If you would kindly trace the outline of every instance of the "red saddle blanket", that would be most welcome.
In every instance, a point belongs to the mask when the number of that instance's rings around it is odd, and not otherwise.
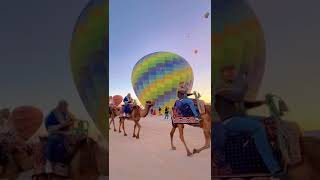
[[[172,123],[175,124],[199,124],[199,122],[194,118],[196,117],[185,117],[181,115],[180,114],[175,108],[173,111],[173,114],[171,118],[172,119]]]

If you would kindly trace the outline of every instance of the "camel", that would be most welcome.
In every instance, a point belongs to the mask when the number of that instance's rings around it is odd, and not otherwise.
[[[142,117],[146,117],[148,114],[150,109],[154,104],[154,103],[150,101],[146,101],[146,105],[145,109],[141,109],[140,106],[136,105],[133,106],[131,116],[129,117],[120,117],[119,132],[121,132],[121,125],[122,127],[124,132],[124,136],[128,136],[127,135],[125,131],[124,124],[125,119],[129,120],[134,121],[135,124],[134,125],[133,138],[139,139],[139,137],[141,126],[139,122],[141,118]],[[136,133],[136,127],[138,127],[138,131],[136,135],[135,131]]]
[[[287,168],[287,173],[283,179],[294,180],[302,180],[300,179],[309,180],[314,180],[319,178],[320,176],[320,154],[318,153],[320,150],[320,138],[310,137],[301,137],[301,147],[303,152],[302,154],[302,158],[303,158],[302,162],[295,165],[289,165]],[[241,180],[243,178],[236,178],[234,179],[239,179]],[[214,168],[214,162],[212,167]],[[252,179],[256,179],[253,176]],[[214,169],[211,170],[214,171]],[[229,178],[232,179],[234,178]]]
[[[120,116],[121,112],[121,108],[119,107],[110,107],[109,114],[109,118],[110,116],[111,120],[109,124],[109,131],[111,128],[110,126],[112,122],[114,129],[115,133],[117,131],[115,125],[114,119],[118,116]]]
[[[320,138],[313,137],[303,136],[300,128],[298,124],[294,122],[287,122],[290,127],[299,131],[300,133],[300,139],[302,155],[302,161],[299,163],[292,165],[289,164],[287,168],[287,173],[285,178],[287,179],[294,180],[302,180],[300,179],[311,180],[318,179],[319,176],[320,178],[320,154],[318,153],[320,150]],[[212,173],[214,170],[215,165],[212,161]]]
[[[308,180],[318,179],[320,176],[320,153],[319,155],[320,147],[320,140],[319,138],[311,137],[302,137],[301,148],[302,146],[302,156],[303,160],[302,163],[298,164],[294,166],[289,166],[288,169],[288,179],[293,180],[299,180],[303,179]]]
[[[173,138],[176,128],[178,128],[179,132],[179,136],[186,149],[187,153],[187,156],[191,156],[196,153],[200,153],[203,150],[210,148],[211,134],[211,105],[205,105],[205,113],[203,114],[201,114],[201,118],[200,125],[192,125],[190,126],[199,127],[203,129],[204,136],[205,138],[205,142],[204,146],[198,149],[194,149],[192,154],[188,147],[185,141],[184,136],[184,124],[172,124],[172,129],[170,133],[171,143],[171,148],[172,150],[176,150],[176,148],[173,144]]]
[[[108,155],[107,150],[99,146],[95,141],[90,138],[88,138],[86,142],[82,144],[74,146],[74,150],[70,164],[70,175],[69,179],[85,180],[97,180],[100,175],[108,176],[108,166],[106,166],[108,159]],[[47,174],[43,173],[34,175],[34,179],[39,180],[57,180],[68,179],[68,178],[52,174]]]
[[[14,180],[18,178],[19,173],[23,172],[24,171],[30,170],[32,169],[32,165],[33,159],[31,155],[31,151],[25,150],[19,150],[15,149],[15,150],[9,152],[8,155],[8,160],[5,166],[1,166],[0,179],[6,178],[4,179]]]

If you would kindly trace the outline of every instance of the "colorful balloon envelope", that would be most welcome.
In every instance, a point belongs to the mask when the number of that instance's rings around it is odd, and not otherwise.
[[[121,103],[123,99],[124,98],[120,95],[115,95],[114,97],[113,95],[113,99],[112,97],[115,106],[119,106]]]
[[[212,79],[214,84],[218,83],[221,78],[220,69],[226,65],[235,65],[241,73],[247,73],[249,88],[247,96],[248,99],[255,99],[261,83],[264,72],[265,64],[265,44],[263,32],[258,20],[254,12],[245,0],[213,0],[213,31],[212,36],[213,40],[212,53]]]
[[[35,107],[31,106],[22,106],[15,108],[12,112],[9,120],[12,124],[14,129],[15,129],[17,134],[25,140],[27,140],[34,135],[41,125],[43,120],[43,114],[41,110]]]
[[[108,96],[108,75],[107,71],[108,61],[108,31],[107,27],[108,23],[108,4],[107,0],[91,0],[81,13],[76,23],[73,34],[70,48],[71,64],[71,68],[75,84],[84,105],[91,117],[97,127],[106,138],[108,134],[107,113],[104,109],[107,109],[107,104],[106,100]]]
[[[139,100],[141,104],[145,106],[146,101],[153,101],[156,108],[161,107],[162,109],[166,106],[171,107],[175,104],[174,103],[177,98],[177,90],[180,84],[184,84],[188,92],[191,92],[192,87],[194,78],[192,69],[189,63],[185,59],[178,55],[173,53],[167,52],[156,52],[145,56],[136,63],[133,70],[131,79],[134,91]]]

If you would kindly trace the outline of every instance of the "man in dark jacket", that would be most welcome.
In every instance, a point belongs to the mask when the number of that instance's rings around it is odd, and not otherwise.
[[[248,85],[246,81],[246,77],[239,73],[234,66],[225,66],[222,70],[222,74],[223,82],[216,87],[215,92],[215,102],[214,106],[217,113],[226,131],[239,132],[237,133],[246,132],[251,133],[253,137],[258,151],[267,167],[272,174],[276,174],[280,172],[280,168],[277,162],[273,156],[271,148],[268,142],[265,130],[259,118],[246,115],[246,109],[260,106],[266,103],[263,101],[247,101],[244,99],[248,89]],[[219,137],[222,139],[219,139],[218,150],[224,147],[225,136],[220,134]]]

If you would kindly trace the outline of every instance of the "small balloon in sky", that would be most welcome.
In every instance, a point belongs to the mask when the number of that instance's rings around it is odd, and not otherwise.
[[[197,54],[198,52],[197,48],[195,51],[194,49],[194,53]]]
[[[186,88],[188,92],[191,92],[194,78],[192,69],[189,63],[185,59],[178,55],[174,53],[168,52],[157,52],[145,56],[138,61],[134,67],[131,78],[133,89],[141,104],[144,106],[146,105],[146,101],[152,101],[155,103],[155,107],[173,107],[174,103],[177,98],[177,90],[180,84],[183,84]]]
[[[204,14],[204,18],[208,18],[210,14],[211,13],[207,12]]]

